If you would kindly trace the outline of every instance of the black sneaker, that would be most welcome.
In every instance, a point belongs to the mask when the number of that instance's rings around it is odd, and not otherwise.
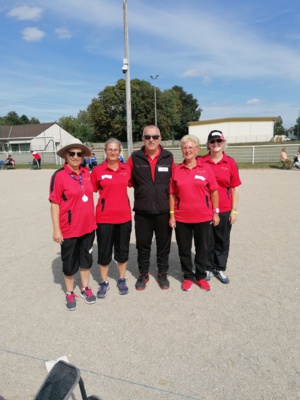
[[[76,310],[76,300],[75,298],[77,297],[73,291],[71,292],[67,292],[66,295],[66,308],[70,311]]]
[[[149,280],[149,273],[145,273],[147,274],[140,274],[140,275],[136,282],[135,286],[136,290],[144,290]]]
[[[92,292],[92,291],[91,287],[81,288],[81,292],[80,296],[86,300],[84,301],[88,304],[94,304],[96,302],[96,298]]]
[[[168,279],[167,277],[167,273],[158,273],[157,278],[158,283],[160,287],[160,288],[164,290],[169,289],[170,284]]]

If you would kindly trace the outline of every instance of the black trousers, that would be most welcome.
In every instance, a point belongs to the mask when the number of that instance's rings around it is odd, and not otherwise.
[[[157,263],[158,273],[167,272],[169,267],[169,255],[170,251],[172,230],[169,226],[169,213],[155,214],[141,214],[135,213],[135,226],[137,257],[138,266],[140,273],[148,273],[150,265],[150,257],[153,233],[155,233],[157,252]]]
[[[230,242],[230,234],[232,226],[229,222],[230,211],[226,212],[220,214],[220,221],[219,225],[215,227],[213,226],[211,227],[207,268],[208,271],[219,270],[225,271],[229,254]]]
[[[206,269],[208,257],[208,249],[211,221],[199,223],[188,223],[176,222],[176,227],[175,231],[182,271],[184,275],[184,279],[193,280],[198,280],[206,278]],[[193,271],[194,268],[192,260],[192,242],[194,236],[195,254],[194,262],[195,266],[195,274]]]

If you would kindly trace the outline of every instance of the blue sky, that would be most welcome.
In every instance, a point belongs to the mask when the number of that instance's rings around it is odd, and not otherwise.
[[[130,76],[151,82],[162,90],[178,85],[195,97],[203,110],[201,119],[256,116],[281,116],[286,129],[294,125],[300,113],[300,4],[298,0],[270,0],[246,2],[239,0],[180,0],[127,0],[130,64]],[[36,0],[17,2],[10,0],[0,0],[0,50],[1,54],[0,79],[0,115],[4,116],[10,111],[37,118],[42,122],[51,122],[68,115],[76,116],[79,110],[86,109],[94,97],[108,85],[115,85],[118,80],[124,78],[122,67],[124,52],[123,17],[123,0]],[[156,81],[151,81],[150,75],[160,75]]]

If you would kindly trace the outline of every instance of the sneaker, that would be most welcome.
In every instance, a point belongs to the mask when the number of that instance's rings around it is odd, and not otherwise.
[[[135,286],[136,290],[144,290],[149,280],[149,273],[145,273],[147,274],[140,274],[140,275],[136,282]]]
[[[229,278],[225,275],[224,271],[220,270],[216,270],[218,271],[215,271],[215,276],[224,284],[228,284],[229,282]]]
[[[157,280],[160,287],[160,288],[164,290],[169,289],[170,284],[168,279],[167,277],[167,273],[158,273],[157,276]]]
[[[208,282],[207,283],[206,279],[199,279],[201,280],[196,280],[196,284],[202,289],[206,291],[209,291],[210,290],[210,286]]]
[[[182,290],[185,291],[189,291],[191,288],[193,284],[193,281],[185,279],[182,284],[181,287]]]
[[[206,275],[206,279],[205,277],[206,281],[210,281],[211,277],[215,276],[214,275],[213,271],[206,271],[207,277]]]
[[[96,298],[92,292],[92,289],[89,287],[85,287],[87,288],[82,288],[80,296],[86,300],[84,301],[88,304],[94,304],[96,302]]]
[[[100,286],[98,291],[97,293],[97,297],[100,298],[105,298],[107,296],[107,292],[109,289],[109,282],[107,281],[103,281],[99,283]]]
[[[76,310],[76,299],[74,298],[78,297],[73,291],[71,292],[67,292],[66,295],[66,308],[70,311]]]
[[[117,286],[119,290],[119,294],[122,295],[126,295],[129,291],[128,287],[126,283],[126,279],[122,278],[120,278],[117,283]]]

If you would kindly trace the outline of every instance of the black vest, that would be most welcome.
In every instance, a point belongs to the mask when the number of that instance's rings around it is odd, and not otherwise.
[[[133,209],[136,213],[151,214],[157,214],[169,212],[169,191],[170,179],[172,174],[173,154],[161,147],[161,153],[159,156],[155,169],[155,177],[154,182],[152,179],[151,168],[146,155],[143,150],[144,145],[141,150],[133,152],[132,157],[133,166],[132,175],[134,187],[134,205]]]

